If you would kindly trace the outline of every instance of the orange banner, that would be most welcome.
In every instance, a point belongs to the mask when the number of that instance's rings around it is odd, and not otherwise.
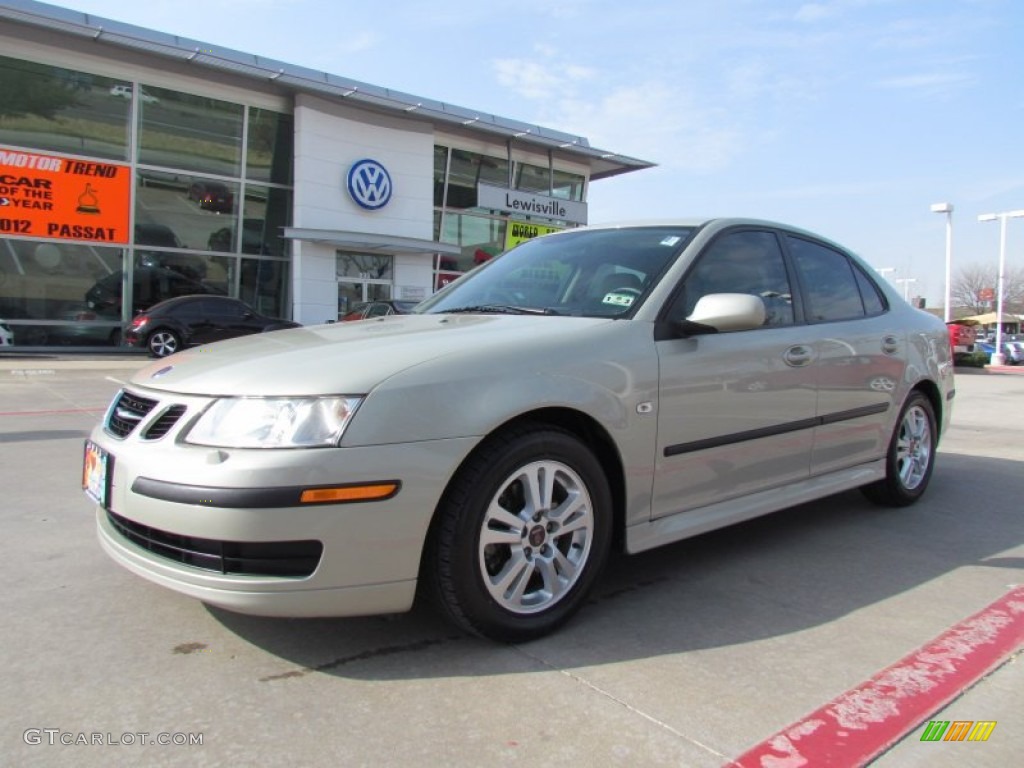
[[[128,244],[129,238],[129,213],[131,182],[130,167],[123,164],[86,161],[18,151],[0,150],[0,235],[80,240],[96,243]]]

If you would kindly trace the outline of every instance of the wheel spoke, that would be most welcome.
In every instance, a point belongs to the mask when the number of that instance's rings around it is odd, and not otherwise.
[[[519,605],[522,600],[535,566],[520,552],[515,554],[496,577],[490,581],[490,591],[495,597],[503,602]]]
[[[577,492],[573,492],[559,508],[552,513],[552,518],[559,522],[559,534],[589,529],[590,523],[590,510],[586,500]]]
[[[543,509],[549,509],[553,496],[556,472],[547,464],[539,463],[528,467],[521,477],[523,483],[526,502],[526,511],[531,515]]]
[[[558,573],[553,562],[547,559],[543,559],[537,563],[537,569],[541,575],[546,593],[545,597],[549,600],[557,599],[564,590],[564,584],[562,579]]]
[[[574,581],[576,577],[577,571],[576,565],[559,550],[555,550],[554,562],[558,570],[570,583]]]
[[[513,530],[508,528],[486,527],[481,531],[480,542],[481,546],[495,545],[500,546],[519,546],[522,542],[522,532],[518,529]]]
[[[491,528],[494,523],[512,530],[520,531],[526,520],[503,507],[495,500],[489,505],[484,522],[485,527]]]

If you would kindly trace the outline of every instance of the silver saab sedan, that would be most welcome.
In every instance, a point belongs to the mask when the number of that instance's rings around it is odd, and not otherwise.
[[[224,609],[267,616],[347,616],[406,611],[420,593],[468,632],[505,641],[525,641],[553,630],[583,605],[614,545],[635,553],[856,487],[875,503],[904,507],[922,497],[932,475],[938,439],[949,422],[954,386],[949,338],[943,322],[910,306],[862,260],[826,239],[780,224],[740,218],[574,229],[537,238],[489,261],[404,315],[261,334],[178,353],[139,371],[119,392],[85,446],[83,486],[95,502],[100,543],[114,560],[147,579]]]

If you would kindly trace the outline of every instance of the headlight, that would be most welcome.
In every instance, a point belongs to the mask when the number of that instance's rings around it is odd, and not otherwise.
[[[301,398],[228,398],[217,400],[203,414],[185,438],[188,443],[218,447],[247,448],[288,448],[321,447],[336,445],[362,398],[337,396]]]

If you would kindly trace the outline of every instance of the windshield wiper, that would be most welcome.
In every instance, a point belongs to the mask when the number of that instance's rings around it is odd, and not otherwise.
[[[492,313],[515,314],[544,315],[559,315],[561,313],[553,309],[547,308],[537,308],[498,304],[484,304],[453,308],[439,311],[440,314],[468,313]]]

